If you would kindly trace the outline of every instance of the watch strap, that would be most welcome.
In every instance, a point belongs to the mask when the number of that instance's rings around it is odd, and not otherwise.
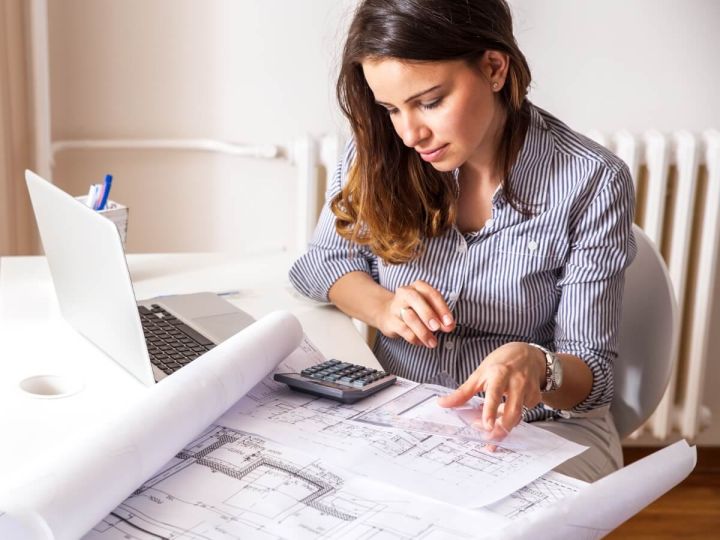
[[[555,379],[553,370],[555,362],[558,362],[555,353],[540,345],[533,343],[527,343],[531,346],[538,349],[544,353],[545,357],[545,386],[541,388],[541,392],[546,393],[557,389],[557,383]]]

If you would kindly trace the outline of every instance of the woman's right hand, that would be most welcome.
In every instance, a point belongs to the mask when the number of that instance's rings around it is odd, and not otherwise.
[[[390,299],[385,302],[377,318],[377,328],[386,336],[392,338],[400,337],[414,345],[424,345],[430,348],[437,346],[437,340],[434,335],[435,331],[451,332],[455,327],[455,322],[450,310],[441,294],[426,282],[418,280],[407,286],[399,287]]]

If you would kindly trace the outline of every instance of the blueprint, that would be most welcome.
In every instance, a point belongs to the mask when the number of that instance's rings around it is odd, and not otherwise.
[[[452,393],[452,389],[430,384],[418,384],[401,394],[375,408],[353,417],[353,421],[377,427],[398,428],[410,431],[493,444],[511,450],[526,451],[532,449],[535,453],[553,450],[558,444],[557,438],[547,438],[547,432],[538,429],[524,422],[519,423],[503,440],[492,439],[487,431],[475,426],[482,416],[483,399],[476,396],[460,407],[449,409],[437,405],[437,398]]]
[[[496,513],[512,520],[529,515],[539,510],[547,509],[567,497],[578,493],[589,484],[583,481],[551,471],[536,480],[501,500],[485,507],[486,510]]]
[[[537,432],[543,443],[539,448],[520,450],[501,448],[491,452],[486,442],[447,437],[400,429],[380,429],[375,425],[352,421],[417,388],[418,384],[401,379],[392,387],[355,404],[347,405],[295,392],[266,378],[222,417],[221,424],[241,430],[256,433],[272,440],[321,458],[325,461],[371,479],[386,482],[389,477],[397,487],[454,505],[475,508],[494,502],[518,490],[566,460],[580,453],[584,447],[532,426],[522,427],[531,433]]]
[[[476,512],[455,508],[374,482],[357,478],[341,469],[329,467],[318,459],[271,442],[264,438],[216,424],[191,443],[157,474],[151,478],[83,538],[98,540],[148,540],[181,538],[191,540],[251,538],[272,539],[336,538],[359,539],[408,539],[474,538],[476,530],[493,531],[509,524],[508,518],[483,510]]]
[[[303,341],[302,327],[294,316],[286,312],[275,312],[264,317],[167,378],[149,388],[142,396],[116,417],[112,417],[82,440],[50,441],[58,449],[53,459],[37,463],[37,476],[10,490],[0,489],[0,508],[29,530],[28,537],[58,540],[77,540],[129,494],[148,479],[191,440],[202,432],[277,366],[279,362],[289,356],[305,355],[298,347]],[[0,538],[17,538],[5,534],[4,516],[0,523]]]
[[[569,538],[588,540],[600,539],[687,477],[696,465],[697,456],[695,447],[690,447],[685,440],[681,440],[584,487],[576,494],[566,497],[542,512],[533,512],[512,521],[514,525],[503,531],[502,537],[507,540],[522,540],[541,537],[545,540],[564,540]]]

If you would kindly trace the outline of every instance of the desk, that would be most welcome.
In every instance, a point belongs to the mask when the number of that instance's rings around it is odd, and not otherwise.
[[[71,328],[61,317],[45,257],[2,257],[0,263],[0,428],[2,435],[0,447],[0,480],[6,487],[32,473],[28,468],[34,459],[52,455],[55,441],[82,435],[141,396],[147,388]],[[326,357],[338,357],[350,362],[376,367],[378,363],[350,319],[332,306],[310,301],[296,294],[287,280],[287,270],[292,262],[287,254],[245,257],[203,253],[197,254],[128,255],[127,259],[137,298],[203,291],[239,291],[227,299],[257,318],[277,309],[286,309],[298,317],[306,333]],[[34,397],[18,388],[24,378],[41,374],[60,374],[82,385],[82,390],[71,396],[56,399]]]

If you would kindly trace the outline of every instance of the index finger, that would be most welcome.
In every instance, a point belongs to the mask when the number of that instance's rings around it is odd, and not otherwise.
[[[498,408],[502,402],[502,398],[505,392],[506,386],[506,379],[497,377],[490,380],[485,390],[485,396],[482,414],[483,427],[489,431],[493,431],[497,420]]]
[[[438,405],[448,408],[460,406],[468,401],[481,390],[481,386],[476,379],[472,377],[451,393],[440,397],[437,401]]]
[[[413,288],[423,295],[426,300],[439,317],[444,331],[451,331],[455,326],[455,322],[451,311],[440,292],[427,283],[421,280],[418,280],[412,284]]]

